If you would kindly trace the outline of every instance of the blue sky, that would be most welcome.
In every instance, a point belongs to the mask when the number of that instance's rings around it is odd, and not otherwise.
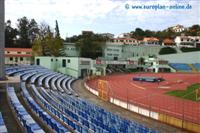
[[[162,30],[170,26],[173,26],[177,24],[181,24],[185,26],[190,26],[194,24],[200,24],[200,2],[197,0],[5,0],[6,5],[5,18],[6,20],[10,19],[15,27],[18,18],[25,16],[29,18],[34,18],[38,23],[47,22],[53,29],[55,26],[55,20],[58,20],[61,36],[63,37],[81,34],[81,30],[91,30],[97,33],[103,33],[107,32],[112,33],[116,35],[132,31],[136,28],[140,27],[144,29],[157,30]],[[133,5],[171,5],[180,4],[187,5],[188,3],[192,5],[192,9],[188,10],[183,9],[177,10],[157,10],[127,9],[125,7],[126,4]],[[184,1],[181,4],[180,1]]]

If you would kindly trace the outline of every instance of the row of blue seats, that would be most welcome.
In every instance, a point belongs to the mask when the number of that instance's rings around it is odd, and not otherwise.
[[[45,80],[44,78],[40,79],[37,80],[39,80],[38,82],[42,83],[42,81],[40,81],[44,79],[44,83],[45,88],[50,88],[54,90],[58,90],[62,92],[65,92],[70,95],[73,94],[77,96],[75,92],[71,89],[70,89],[67,87],[63,88],[59,87],[57,83],[55,82],[58,82],[59,78],[62,78],[63,75],[58,73],[54,73],[56,74],[53,74],[45,78]],[[67,84],[72,78],[68,76],[64,76],[66,77],[63,79],[66,79],[62,81],[63,83],[61,83],[61,81],[60,80],[60,85],[61,84],[63,85],[61,86],[66,86]]]
[[[42,68],[35,69],[33,70],[32,68],[26,69],[28,68],[24,69],[25,68],[18,69],[18,71],[15,71],[15,75],[19,75],[23,81],[27,81],[29,77],[30,78],[31,76],[30,82],[33,83],[35,82],[37,78],[39,78],[38,81],[40,86],[42,86],[42,80],[46,78],[46,87],[50,87],[53,89],[56,90],[58,89],[59,91],[64,92],[64,90],[60,87],[56,87],[54,82],[51,82],[51,86],[49,86],[48,82],[50,81],[48,80],[52,80],[52,76],[54,81],[55,82],[55,80],[59,80],[58,79],[61,74],[52,72],[47,69],[40,67]],[[67,94],[72,94],[72,90],[66,89],[65,92],[67,92]],[[67,75],[66,78],[69,78]],[[58,85],[58,84],[57,82],[56,85]],[[48,78],[46,77],[49,76]],[[49,75],[53,75],[51,76]],[[57,75],[59,76],[56,76]]]
[[[73,92],[76,97],[78,97],[78,94],[72,89],[71,85],[75,80],[76,79],[72,78],[67,82],[67,86],[69,90]]]
[[[46,90],[45,90],[41,88],[39,90],[43,97],[47,99],[46,104],[51,102],[51,105],[46,105],[46,109],[47,108],[55,115],[61,119],[67,124],[71,127],[78,132],[87,132],[91,130],[91,131],[98,132],[113,132],[111,133],[120,132],[131,132],[129,133],[136,132],[147,132],[151,133],[152,132],[157,132],[144,126],[131,121],[125,120],[107,111],[79,98],[63,94],[64,93],[59,93],[59,91],[47,91],[47,92],[49,96],[47,98],[47,94],[44,93]],[[62,84],[62,89],[64,85],[67,89],[72,89],[71,85],[74,80],[74,79],[68,77],[64,79],[63,80],[61,75],[60,78],[57,75],[54,82],[56,84],[57,89],[59,85],[57,85],[60,82],[59,84]],[[55,76],[53,76],[48,79],[49,80],[47,84],[51,84],[51,79]],[[46,80],[48,77],[47,75]],[[39,76],[38,81],[40,78]],[[43,90],[43,93],[42,92],[41,90]],[[54,105],[54,107],[51,106]],[[41,83],[42,85],[42,80]],[[66,86],[67,83],[67,88]],[[79,125],[81,124],[82,126]]]
[[[85,118],[79,117],[79,115],[77,115],[77,110],[70,110],[70,109],[65,106],[67,105],[61,105],[58,100],[57,101],[55,97],[51,95],[51,96],[47,93],[45,89],[41,87],[39,90],[42,96],[43,97],[53,106],[55,107],[63,113],[61,114],[64,114],[71,118],[72,119],[76,122],[80,124],[87,132],[90,130],[91,130],[98,133],[103,132],[107,133],[108,131],[105,130],[97,126],[97,128],[94,124],[92,127],[94,128],[89,128],[89,124]],[[92,123],[91,124],[92,126]]]
[[[50,86],[52,90],[57,91],[58,90],[56,86],[56,80],[57,80],[64,75],[60,74],[56,76],[51,79]]]
[[[74,104],[73,106],[71,105],[66,104],[68,103],[64,103],[63,106],[68,106],[67,110],[69,111],[65,112],[66,113],[69,115],[70,115],[75,118],[76,118],[77,121],[85,122],[80,124],[82,124],[88,127],[88,128],[90,127],[94,130],[95,130],[95,125],[94,125],[90,123],[95,123],[95,121],[96,121],[98,126],[96,126],[97,129],[98,127],[99,125],[102,129],[106,130],[105,129],[109,130],[109,132],[113,132],[118,131],[118,129],[117,128],[120,127],[119,130],[119,131],[124,132],[126,131],[124,130],[129,130],[127,129],[129,128],[122,125],[123,124],[119,125],[117,123],[113,123],[116,127],[116,129],[111,128],[110,130],[108,126],[105,125],[109,125],[110,120],[108,120],[108,123],[104,124],[101,123],[103,122],[99,122],[99,119],[104,120],[104,119],[101,115],[99,118],[95,118],[92,122],[92,120],[91,116],[89,116],[83,115],[81,119],[80,114],[76,113],[78,112],[81,113],[81,111],[76,109],[75,109],[77,105]],[[147,128],[142,125],[134,125],[131,127],[134,127],[139,130],[139,128],[141,132],[155,132],[152,130]],[[45,98],[53,100],[56,99],[53,95],[55,93],[50,93],[48,94],[52,96],[43,95]],[[51,104],[55,104],[58,106],[56,107],[61,109],[59,110],[64,110],[62,106],[57,103],[56,103],[55,102]],[[117,121],[117,122],[121,120],[122,119],[119,119],[115,121]],[[83,120],[83,118],[85,118],[88,120]],[[98,116],[96,113],[94,116]],[[40,90],[44,90],[43,91],[45,90],[41,88]],[[112,127],[113,127],[113,125],[109,126]],[[110,117],[113,118],[113,117],[114,116]],[[58,97],[60,96],[59,94]],[[86,110],[89,111],[91,110]],[[106,121],[106,116],[105,119]],[[72,107],[69,107],[70,106]]]
[[[40,66],[17,66],[13,68],[12,67],[6,68],[6,74],[9,75],[17,75],[17,73],[20,74],[18,73],[23,73],[24,71],[38,69],[46,69]]]
[[[26,88],[25,82],[21,82],[21,87],[23,94],[24,97],[28,104],[34,113],[35,112],[41,119],[42,121],[43,119],[43,123],[44,122],[56,132],[59,133],[69,133],[69,131],[53,118],[42,109],[33,99],[28,92]]]
[[[0,133],[7,133],[8,132],[3,119],[2,114],[0,111]]]
[[[86,102],[80,106],[81,102],[81,100],[78,100],[72,97],[68,97],[64,96],[64,98],[59,97],[62,96],[59,94],[58,93],[56,97],[56,93],[49,93],[50,96],[48,97],[51,97],[55,96],[54,99],[59,99],[63,104],[61,105],[64,105],[68,107],[68,110],[72,110],[70,111],[77,113],[75,114],[79,116],[80,119],[80,116],[84,118],[88,121],[90,126],[88,127],[95,127],[91,125],[91,123],[95,124],[101,127],[103,128],[101,129],[106,129],[110,131],[108,132],[113,132],[117,131],[124,132],[133,131],[132,128],[140,130],[140,132],[157,132],[153,130],[145,127],[145,126],[126,120],[123,119],[109,112],[109,113],[101,108],[92,105],[93,108],[89,107],[91,108],[86,107],[89,105],[92,106],[89,103],[85,104]],[[71,115],[74,116],[76,115],[72,113]],[[63,99],[65,98],[69,100],[67,100]],[[70,103],[69,101],[71,101],[71,105]],[[114,127],[116,128],[111,128]],[[103,110],[103,114],[102,112]],[[110,130],[109,128],[110,126]],[[87,124],[88,126],[88,123]]]
[[[68,79],[68,77],[64,75],[65,76],[62,76],[57,80],[56,85],[58,90],[63,93],[64,92],[65,92],[63,88],[61,86],[61,82],[63,82],[67,77]]]
[[[62,82],[61,85],[64,91],[65,90],[69,96],[70,95],[73,93],[69,90],[68,91],[67,85],[68,81],[72,78],[70,77],[65,78]]]
[[[31,76],[30,81],[31,84],[34,84],[36,81],[36,79],[45,74],[49,74],[49,71],[42,71],[44,72],[37,73]]]
[[[26,110],[22,105],[16,95],[15,91],[13,87],[8,87],[7,90],[8,97],[10,101],[10,104],[12,109],[16,114],[16,116],[18,120],[21,124],[22,127],[24,127],[24,130],[28,133],[44,133],[44,132],[41,128],[34,120],[29,114]]]
[[[15,71],[11,73],[15,75],[21,76],[21,78],[23,81],[27,81],[29,77],[30,78],[31,76],[30,82],[33,83],[34,83],[37,78],[41,79],[37,81],[39,81],[39,85],[42,86],[42,80],[45,79],[45,87],[50,88],[54,90],[58,90],[57,89],[63,93],[64,92],[65,92],[70,95],[72,94],[72,91],[74,95],[79,96],[71,89],[70,91],[67,86],[65,90],[58,86],[57,80],[58,81],[59,81],[59,77],[63,74],[56,73],[48,70],[48,69],[41,67],[36,67],[38,68],[32,66],[29,68],[25,67],[24,69],[23,66],[20,70],[20,68],[15,69]],[[69,81],[69,76],[66,76],[66,77],[68,80],[63,80],[64,82],[62,85],[65,84],[65,86],[67,85],[66,81],[68,82]],[[51,86],[49,85],[49,81],[51,80],[54,82],[51,82]],[[47,77],[45,74],[52,75]],[[60,83],[61,84],[61,80]],[[39,73],[41,74],[38,74]],[[41,77],[43,78],[40,78]]]
[[[51,105],[47,100],[46,102],[46,99],[42,97],[35,86],[36,85],[31,85],[31,88],[34,94],[35,97],[36,95],[36,97],[47,110],[52,113],[52,115],[56,116],[58,118],[66,124],[71,128],[77,132],[83,133],[87,133],[88,132],[84,130],[84,128],[80,127],[82,126],[76,123],[76,122],[61,112],[56,108]]]
[[[187,65],[189,64],[179,63],[170,63],[170,67],[171,66],[175,69],[179,71],[192,71],[192,69]]]
[[[49,88],[50,90],[50,86],[49,83],[50,85],[50,80],[55,77],[59,75],[59,73],[56,73],[52,75],[44,79],[46,80],[43,82],[45,82],[44,86],[46,87],[44,88]]]
[[[39,86],[43,86],[43,82],[45,82],[43,80],[48,77],[56,73],[50,72],[50,73],[44,74],[37,79],[34,83],[38,85]]]
[[[30,82],[33,83],[35,82],[33,81],[35,81],[37,76],[41,74],[49,73],[49,70],[47,69],[36,69],[35,71],[31,70],[27,70],[23,71],[23,73],[19,75],[22,81],[29,81],[27,80],[31,77],[32,77],[34,78],[30,79]],[[34,76],[35,74],[35,78]]]

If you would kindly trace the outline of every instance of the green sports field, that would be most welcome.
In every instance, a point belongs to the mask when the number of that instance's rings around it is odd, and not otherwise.
[[[165,93],[168,95],[169,95],[181,98],[190,100],[199,102],[200,100],[200,93],[199,95],[198,99],[196,99],[196,96],[195,91],[198,87],[199,91],[200,92],[200,83],[195,83],[197,84],[194,84],[190,86],[185,90],[175,90]]]

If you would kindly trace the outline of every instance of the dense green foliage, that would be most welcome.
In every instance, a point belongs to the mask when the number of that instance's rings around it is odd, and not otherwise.
[[[185,90],[176,90],[165,93],[168,94],[168,95],[177,97],[191,100],[196,101],[200,101],[200,99],[196,100],[195,91],[196,89],[200,89],[200,83],[196,83],[198,84],[194,84],[190,86]]]
[[[51,56],[58,56],[62,55],[62,53],[61,49],[63,49],[63,41],[58,35],[58,33],[55,33],[55,36],[54,34],[50,29],[50,28],[47,24],[43,24],[40,26],[39,35],[36,39],[35,39],[33,43],[33,48],[32,46],[34,53],[34,55]]]
[[[140,65],[144,65],[145,63],[145,58],[141,57],[138,59],[138,64]]]
[[[135,38],[139,40],[141,40],[145,37],[156,37],[160,39],[160,41],[162,41],[166,38],[175,38],[175,37],[180,35],[183,34],[187,35],[188,36],[200,36],[200,25],[194,25],[190,27],[186,30],[180,33],[176,33],[174,32],[169,28],[165,30],[161,31],[154,31],[148,30],[144,30],[140,28],[136,28],[135,30],[130,32],[131,33],[131,37]]]
[[[79,48],[81,57],[86,57],[94,59],[100,56],[102,56],[102,48],[105,46],[106,38],[102,37],[103,36],[96,34],[93,33],[89,34],[84,34],[79,36],[77,41],[76,42],[76,46],[78,50]]]
[[[200,48],[190,48],[182,47],[181,50],[183,52],[189,52],[200,51]]]
[[[163,47],[165,48],[161,48],[159,52],[160,55],[168,54],[172,54],[177,53],[176,49],[175,49],[171,47]]]
[[[32,42],[36,37],[39,31],[37,22],[33,19],[30,20],[25,17],[21,17],[23,18],[18,19],[17,28],[13,28],[11,25],[11,21],[9,19],[6,23],[5,32],[5,46],[8,47],[15,47],[30,48],[32,46]]]
[[[56,20],[55,28],[55,32],[52,32],[52,31],[48,24],[43,23],[39,25],[34,19],[28,19],[27,17],[23,17],[18,19],[17,24],[17,28],[13,28],[11,25],[11,21],[9,19],[5,24],[5,37],[6,47],[10,47],[33,48],[35,56],[36,55],[50,55],[57,56],[61,55],[65,56],[65,53],[63,49],[63,41],[64,41],[60,36],[59,26],[58,25],[58,21]],[[91,34],[76,35],[71,37],[67,37],[65,40],[67,42],[71,42],[76,43],[76,47],[80,50],[80,56],[84,57],[95,58],[101,56],[102,56],[102,49],[104,46],[107,39],[99,34],[95,34],[91,32]],[[135,30],[130,32],[131,37],[135,38],[136,39],[141,40],[145,37],[156,37],[160,39],[160,41],[164,40],[166,38],[174,38],[178,35],[184,34],[193,36],[200,35],[200,26],[198,25],[194,25],[190,27],[185,31],[181,33],[175,33],[169,28],[165,30],[161,31],[158,31],[144,30],[140,28],[136,28]],[[176,50],[175,50],[171,48],[165,48],[161,49],[160,54],[167,54],[176,53]],[[183,52],[195,51],[200,49],[182,49]]]
[[[11,23],[11,22],[12,21],[8,20],[5,25],[6,26],[5,29],[5,41],[6,47],[17,47],[16,41],[17,37],[16,39],[18,32],[16,28],[12,28]]]

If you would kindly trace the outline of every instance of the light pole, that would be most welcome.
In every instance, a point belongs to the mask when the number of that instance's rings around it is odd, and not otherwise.
[[[4,21],[5,13],[5,5],[4,0],[0,0],[0,80],[4,80],[5,78],[5,59],[4,55],[5,39],[5,25]]]

